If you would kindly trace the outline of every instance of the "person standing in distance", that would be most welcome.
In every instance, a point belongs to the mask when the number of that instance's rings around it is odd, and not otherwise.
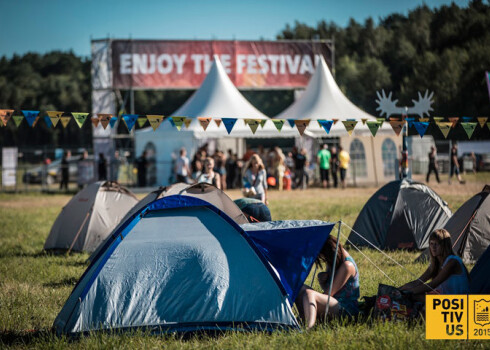
[[[317,163],[319,167],[320,171],[320,176],[322,183],[323,188],[329,188],[330,186],[329,180],[329,176],[331,157],[331,153],[328,148],[328,144],[323,144],[322,149],[318,152],[317,157]]]
[[[175,171],[177,183],[178,182],[188,183],[188,177],[191,173],[189,166],[189,160],[186,156],[186,149],[182,147],[180,150],[180,155],[178,159],[176,160],[175,167],[174,171]]]
[[[340,176],[342,188],[345,189],[346,185],[346,176],[347,170],[349,166],[350,161],[350,157],[347,151],[344,150],[342,146],[339,146],[339,160]]]

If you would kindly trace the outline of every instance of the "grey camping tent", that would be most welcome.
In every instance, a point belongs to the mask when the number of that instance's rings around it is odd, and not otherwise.
[[[138,201],[138,200],[131,191],[115,182],[105,181],[101,181],[89,185],[74,196],[62,210],[53,225],[44,246],[45,250],[59,249],[67,250],[92,252],[99,246],[119,223],[125,215]]]
[[[464,203],[453,215],[449,220],[444,227],[451,235],[453,247],[453,251],[462,258],[465,263],[475,263],[485,251],[490,244],[490,185],[485,185],[482,191],[475,195]],[[428,258],[428,251],[426,250],[417,260],[424,260]]]
[[[406,179],[390,182],[378,190],[367,202],[356,220],[348,239],[348,243],[357,246],[370,246],[368,242],[382,249],[424,249],[428,247],[428,237],[434,229],[443,227],[452,214],[446,203],[431,189],[427,185]]]

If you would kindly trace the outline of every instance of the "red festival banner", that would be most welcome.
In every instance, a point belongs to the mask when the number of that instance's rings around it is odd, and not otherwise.
[[[218,56],[226,72],[237,88],[264,89],[273,89],[277,88],[286,89],[305,87],[314,71],[320,55],[324,57],[328,65],[331,61],[331,52],[326,41],[236,41],[138,40],[114,40],[111,45],[112,53],[113,87],[117,89],[194,89],[199,87],[211,66],[214,54]]]

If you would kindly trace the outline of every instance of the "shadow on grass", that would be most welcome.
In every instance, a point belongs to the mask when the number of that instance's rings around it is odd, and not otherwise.
[[[4,258],[23,257],[31,257],[33,258],[44,257],[51,255],[45,251],[32,252],[28,252],[16,249],[11,249],[13,250],[4,251],[0,251],[0,258]]]
[[[54,339],[55,335],[52,330],[25,330],[21,331],[0,331],[0,344],[9,346],[16,345],[29,345],[39,340],[44,340],[48,341]]]
[[[73,287],[78,281],[79,280],[78,278],[70,277],[71,278],[66,278],[60,281],[56,282],[51,282],[43,284],[44,287],[57,288],[69,286]]]

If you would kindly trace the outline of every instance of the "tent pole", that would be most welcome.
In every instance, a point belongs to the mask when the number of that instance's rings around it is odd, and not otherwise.
[[[70,246],[69,250],[67,251],[67,255],[69,255],[72,249],[80,234],[89,216],[92,211],[93,205],[87,213],[75,237]]]
[[[329,289],[327,302],[325,314],[325,318],[328,316],[330,299],[332,290],[336,264],[336,259],[338,252],[341,229],[341,226],[342,222],[340,219],[338,222],[338,227],[337,242],[335,252],[335,258],[333,261],[332,271],[330,280],[330,284]]]

